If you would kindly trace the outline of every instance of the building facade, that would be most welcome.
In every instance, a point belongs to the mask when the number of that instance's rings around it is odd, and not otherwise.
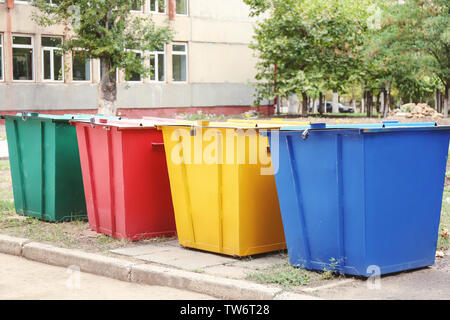
[[[135,74],[126,82],[124,70],[117,70],[118,90],[118,107],[121,114],[127,116],[154,115],[167,116],[201,110],[205,113],[226,114],[237,114],[247,111],[253,103],[253,91],[250,84],[254,82],[256,57],[248,46],[252,38],[254,20],[249,17],[249,10],[242,0],[165,0],[165,8],[158,8],[159,0],[134,1],[133,15],[150,15],[157,24],[168,23],[174,32],[174,40],[159,51],[150,53],[150,62],[154,66],[155,74],[147,79]],[[76,112],[95,112],[98,105],[100,69],[100,61],[83,59],[82,50],[62,55],[57,45],[65,35],[64,26],[40,27],[32,20],[32,12],[37,9],[30,5],[30,0],[0,0],[0,112],[16,112],[20,110],[61,113]],[[273,106],[268,102],[258,109],[265,114],[273,112]]]

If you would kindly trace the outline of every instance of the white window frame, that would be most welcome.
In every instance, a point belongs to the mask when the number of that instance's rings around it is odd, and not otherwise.
[[[13,52],[15,47],[16,48],[20,48],[31,49],[32,51],[32,65],[31,63],[32,71],[32,79],[30,80],[15,80],[14,77],[14,69],[12,70],[13,72],[13,82],[24,82],[26,83],[35,82],[35,57],[34,42],[34,38],[32,35],[24,34],[12,34],[11,37],[12,48],[11,52],[13,56],[14,56]],[[19,37],[27,37],[31,39],[31,45],[14,44],[13,38],[16,36]]]
[[[173,71],[173,58],[172,61],[172,82],[175,83],[179,83],[183,84],[188,83],[189,76],[188,67],[189,65],[188,60],[189,62],[188,55],[188,43],[182,42],[172,42],[172,56],[175,55],[185,55],[186,57],[186,80],[184,81],[178,80],[174,80]],[[183,52],[177,51],[173,51],[173,46],[175,45],[182,45],[185,47],[185,51]]]
[[[140,76],[140,80],[126,80],[126,70],[123,70],[125,78],[125,82],[130,83],[142,83],[144,82],[144,78],[141,74]],[[142,51],[138,50],[136,50],[132,49],[127,51],[138,53],[141,55],[141,58],[144,58],[144,55]]]
[[[155,56],[155,67],[154,74],[155,78],[153,81],[150,77],[149,80],[151,82],[157,82],[162,83],[166,82],[167,78],[167,74],[166,57],[166,46],[164,43],[164,47],[162,51],[153,51],[148,53],[149,59],[150,61],[150,56],[153,55]],[[164,80],[159,80],[159,57],[157,57],[161,54],[163,55],[164,75]]]
[[[92,83],[93,81],[93,59],[90,58],[89,60],[90,68],[90,73],[89,75],[90,79],[88,80],[74,80],[73,75],[74,66],[73,63],[73,51],[86,51],[80,48],[74,48],[72,49],[71,60],[71,81],[74,83]]]
[[[60,36],[47,36],[43,35],[42,37],[41,35],[41,63],[42,67],[41,78],[43,82],[56,82],[60,83],[65,81],[65,77],[64,54],[63,54],[61,49],[56,47],[50,47],[42,46],[42,38],[44,37],[55,38],[60,38],[62,44],[63,38]],[[54,51],[58,51],[58,50],[62,52],[61,56],[62,64],[61,62],[62,74],[62,79],[60,80],[55,80],[54,77]],[[45,74],[44,69],[45,66],[44,51],[50,51],[50,71],[51,79],[46,79],[44,78]]]
[[[4,51],[5,53],[4,46],[5,48],[4,41],[4,37],[3,33],[0,33],[0,40],[1,38],[0,47],[0,56],[1,60],[0,67],[1,73],[0,82],[6,81],[5,80],[5,75],[4,60],[5,56]],[[1,3],[3,1],[1,0],[0,0]]]
[[[142,4],[140,10],[136,10],[132,9],[129,11],[134,12],[138,12],[143,13],[144,11],[145,0],[142,0]]]
[[[189,16],[189,0],[186,0],[186,14],[180,14],[176,12],[176,0],[175,1],[175,14],[178,16]]]
[[[149,2],[149,12],[152,14],[167,14],[167,0],[164,0],[164,12],[159,12],[159,0],[155,0],[156,2],[156,7],[155,5],[156,11],[152,11],[151,8],[151,2],[154,0],[148,0]]]
[[[32,0],[28,1],[15,0],[14,3],[17,4],[23,4],[30,5]]]

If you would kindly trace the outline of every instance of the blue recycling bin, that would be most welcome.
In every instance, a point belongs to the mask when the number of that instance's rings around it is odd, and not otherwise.
[[[368,277],[374,274],[385,274],[434,265],[450,135],[450,126],[438,126],[433,123],[409,124],[383,123],[366,125],[328,126],[321,124],[313,124],[307,127],[289,128],[268,132],[277,188],[290,263],[311,270],[332,270],[341,273]]]

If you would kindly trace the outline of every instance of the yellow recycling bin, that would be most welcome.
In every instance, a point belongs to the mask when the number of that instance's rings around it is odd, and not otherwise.
[[[163,125],[159,128],[163,131],[164,142],[179,242],[182,246],[234,256],[246,256],[285,249],[286,247],[277,193],[268,145],[268,138],[260,135],[254,125],[245,126],[241,124],[221,123],[210,123],[201,121],[194,125],[184,124]]]

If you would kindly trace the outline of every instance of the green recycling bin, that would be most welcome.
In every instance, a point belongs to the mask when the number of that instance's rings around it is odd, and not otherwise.
[[[76,132],[75,127],[70,125],[69,121],[77,117],[85,117],[81,115],[47,115],[35,113],[19,113],[15,115],[4,115],[0,117],[5,120],[10,162],[15,208],[18,214],[37,218],[48,221],[57,222],[87,217],[85,199]]]

